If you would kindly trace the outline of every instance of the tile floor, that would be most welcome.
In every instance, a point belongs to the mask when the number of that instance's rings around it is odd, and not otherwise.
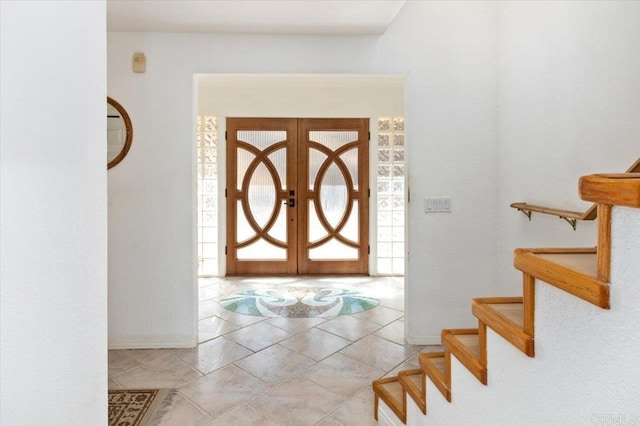
[[[405,369],[418,368],[417,353],[441,349],[404,344],[403,278],[339,277],[290,277],[248,278],[204,279],[200,280],[199,345],[191,349],[109,350],[109,388],[177,388],[179,393],[173,408],[163,419],[162,426],[267,425],[316,425],[320,426],[355,425],[359,426],[374,425],[371,380]],[[271,288],[279,286],[323,286],[357,290],[381,301],[377,308],[357,314],[327,318],[290,319],[257,317],[237,314],[220,307],[219,300],[238,291]]]

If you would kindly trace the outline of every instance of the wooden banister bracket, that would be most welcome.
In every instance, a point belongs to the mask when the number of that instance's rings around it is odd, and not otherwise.
[[[570,218],[563,216],[559,216],[559,218],[564,220],[569,223],[572,227],[574,231],[576,230],[577,226],[577,219],[575,218]]]
[[[527,204],[525,203],[514,203],[510,205],[512,206],[511,207],[515,208],[520,212],[524,214],[528,219],[530,222],[531,220],[532,211],[524,208],[522,207],[516,206],[516,204]]]

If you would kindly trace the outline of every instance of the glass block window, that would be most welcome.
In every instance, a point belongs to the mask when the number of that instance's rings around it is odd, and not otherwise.
[[[198,276],[218,276],[218,198],[217,145],[218,140],[217,123],[217,116],[197,116],[197,166],[198,236]]]
[[[377,270],[380,275],[404,275],[404,237],[405,183],[405,160],[404,117],[383,117],[378,119],[377,176]]]

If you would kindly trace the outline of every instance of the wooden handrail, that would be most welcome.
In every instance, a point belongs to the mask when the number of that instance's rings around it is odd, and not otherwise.
[[[640,208],[640,173],[626,173],[624,174],[598,174],[581,177],[579,182],[580,194],[583,199],[594,202],[598,204],[613,205]]]
[[[510,207],[516,209],[526,215],[531,221],[531,216],[533,212],[557,216],[570,224],[575,231],[576,229],[578,220],[589,221],[595,220],[597,217],[597,207],[596,202],[584,212],[579,212],[548,207],[530,204],[523,202],[511,203]],[[618,175],[627,176],[625,175],[640,173],[640,157],[623,173]]]

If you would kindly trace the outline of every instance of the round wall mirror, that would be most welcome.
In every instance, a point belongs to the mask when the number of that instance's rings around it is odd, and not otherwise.
[[[131,146],[133,133],[131,121],[125,109],[116,101],[107,96],[107,168],[110,169],[119,163],[127,154]]]

